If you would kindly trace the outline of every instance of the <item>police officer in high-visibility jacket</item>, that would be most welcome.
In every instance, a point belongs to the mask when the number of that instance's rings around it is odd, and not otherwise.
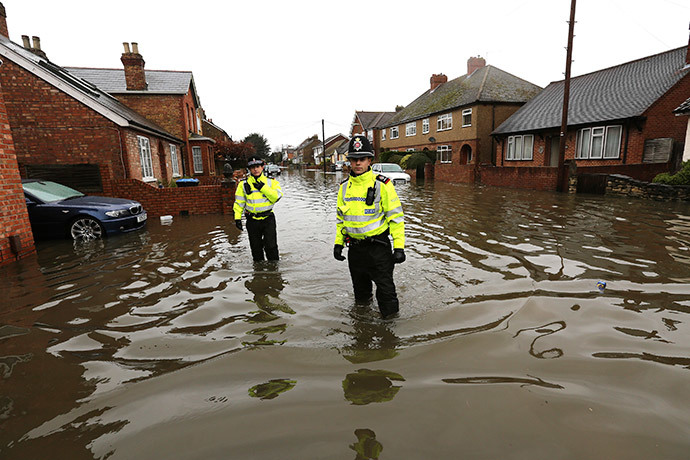
[[[247,165],[250,173],[247,178],[239,183],[236,190],[235,201],[233,208],[236,227],[242,231],[242,213],[246,214],[246,223],[253,260],[260,261],[264,260],[264,251],[268,260],[279,260],[276,230],[276,221],[272,206],[284,195],[277,179],[268,178],[263,174],[265,163],[260,157],[251,156]]]
[[[342,254],[344,246],[348,245],[348,263],[357,302],[366,302],[372,298],[372,280],[376,285],[376,297],[381,314],[385,318],[395,315],[400,310],[393,277],[394,264],[404,262],[406,257],[404,251],[405,242],[403,209],[393,184],[387,177],[374,175],[370,167],[375,154],[368,139],[362,135],[353,137],[350,142],[347,155],[351,165],[350,177],[341,183],[337,200],[337,219],[334,256],[338,261],[346,260]],[[389,234],[393,240],[393,248],[392,252]]]

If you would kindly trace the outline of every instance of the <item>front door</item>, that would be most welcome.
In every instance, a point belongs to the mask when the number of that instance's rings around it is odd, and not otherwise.
[[[560,136],[555,136],[551,138],[551,144],[550,155],[549,166],[556,167],[558,166],[559,158],[559,152]]]

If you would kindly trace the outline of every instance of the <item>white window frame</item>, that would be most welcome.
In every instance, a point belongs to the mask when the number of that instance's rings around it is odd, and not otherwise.
[[[386,140],[386,130],[385,128],[381,130],[381,140],[384,141]]]
[[[409,152],[414,152],[415,150],[415,148],[407,148],[406,151]]]
[[[430,127],[429,122],[429,118],[426,118],[422,120],[422,134],[426,134],[429,133]]]
[[[437,148],[437,154],[440,163],[452,163],[452,147],[449,145],[438,145]]]
[[[395,139],[399,138],[399,131],[397,126],[395,127],[391,127],[390,130],[390,139]]]
[[[138,140],[140,157],[141,168],[142,172],[142,180],[155,180],[153,169],[153,165],[149,138],[141,136],[137,136]]]
[[[470,127],[472,124],[472,108],[468,108],[470,109],[464,109],[462,112],[462,127]],[[466,122],[466,117],[469,117],[469,122]]]
[[[577,131],[576,144],[575,159],[591,159],[595,160],[608,159],[616,159],[620,158],[620,154],[622,131],[622,125],[612,125],[608,126],[601,126],[584,128]],[[600,148],[595,147],[595,139]],[[609,144],[616,147],[609,149]]]
[[[437,118],[437,131],[443,131],[452,129],[452,113],[446,113],[448,114],[438,115]]]
[[[534,135],[528,134],[523,135],[509,136],[508,138],[506,152],[505,156],[506,160],[516,161],[521,160],[529,161],[533,159],[534,139]]]
[[[173,144],[169,144],[170,150],[170,156],[172,169],[172,173],[173,177],[180,177],[179,165],[179,161],[177,153],[177,145]]]
[[[410,122],[406,124],[406,137],[416,136],[416,122]]]
[[[201,147],[197,146],[192,147],[193,165],[193,172],[196,174],[203,174],[203,160]]]

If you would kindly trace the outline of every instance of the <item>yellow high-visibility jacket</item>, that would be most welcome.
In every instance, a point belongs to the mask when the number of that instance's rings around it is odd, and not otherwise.
[[[244,180],[239,183],[236,190],[235,199],[233,208],[235,220],[240,220],[243,212],[251,214],[253,218],[261,220],[269,216],[268,215],[258,216],[256,214],[272,210],[274,205],[283,195],[282,190],[278,181],[274,179],[267,178],[263,173],[257,178],[250,175]],[[256,183],[258,179],[265,184],[260,190],[256,188]]]
[[[378,179],[370,169],[359,176],[352,176],[341,184],[337,199],[337,219],[335,244],[344,245],[345,235],[349,235],[351,238],[362,239],[380,234],[388,230],[393,239],[393,247],[403,249],[405,244],[404,221],[403,210],[394,186],[391,180],[379,175]],[[372,205],[366,205],[367,192],[370,187],[374,187],[374,201]]]

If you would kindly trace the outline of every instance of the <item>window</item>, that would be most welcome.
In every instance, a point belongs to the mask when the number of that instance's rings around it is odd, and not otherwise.
[[[614,126],[585,128],[578,131],[577,134],[575,159],[614,159],[619,158],[621,136],[622,132],[622,125],[612,125]]]
[[[203,173],[203,162],[202,158],[201,147],[192,147],[193,159],[193,165],[194,173]]]
[[[452,159],[452,150],[450,145],[439,145],[437,148],[437,155],[441,163],[451,163]]]
[[[448,114],[440,115],[437,118],[437,131],[440,131],[452,129],[452,113]]]
[[[464,109],[462,112],[462,127],[467,127],[471,126],[472,122],[472,110],[471,108],[469,109]]]
[[[406,136],[415,136],[416,134],[416,122],[411,122],[406,124]]]
[[[406,151],[409,152],[413,152],[416,150],[413,148],[407,148]]]
[[[426,118],[422,120],[422,133],[424,134],[429,133],[429,120],[430,119]]]
[[[508,136],[508,144],[506,154],[506,160],[533,160],[533,153],[534,135],[519,135],[517,136]]]
[[[178,159],[177,152],[177,146],[173,144],[170,144],[170,155],[172,166],[172,170],[173,176],[180,176]]]
[[[396,127],[391,127],[390,130],[390,139],[397,139],[399,136],[398,129],[397,125]]]
[[[140,160],[142,171],[142,180],[148,180],[155,179],[153,175],[152,159],[151,154],[149,139],[141,136],[137,136],[138,138],[140,154]]]
[[[387,130],[383,129],[381,131],[381,141],[386,140],[386,131]]]
[[[373,130],[371,131],[367,131],[367,139],[371,142],[373,142]]]

